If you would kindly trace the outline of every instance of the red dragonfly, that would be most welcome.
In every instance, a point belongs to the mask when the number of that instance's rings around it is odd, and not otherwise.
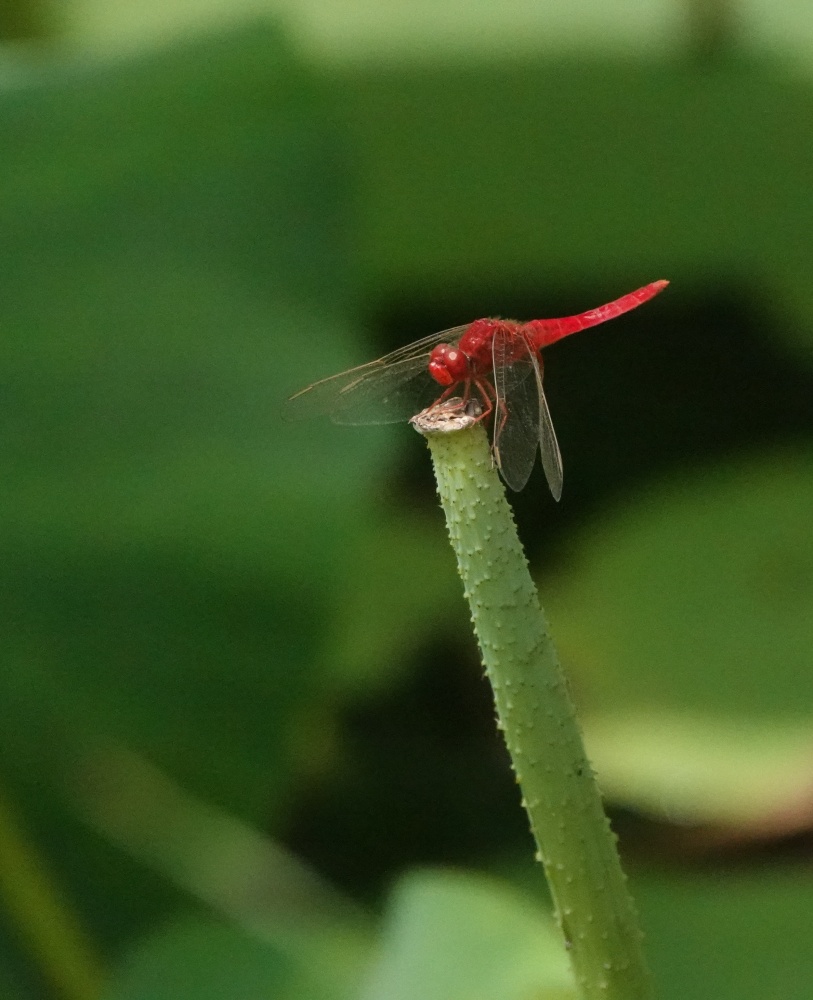
[[[494,461],[507,485],[517,492],[525,486],[533,467],[537,446],[550,490],[556,500],[560,500],[563,480],[562,461],[543,388],[541,350],[570,334],[606,322],[641,305],[662,291],[669,283],[660,279],[592,310],[561,318],[532,320],[528,322],[485,318],[428,336],[372,362],[316,382],[292,396],[287,403],[290,416],[328,415],[338,424],[378,424],[407,421],[420,411],[459,394],[461,408],[474,399],[480,406],[479,420],[491,417],[491,445]]]

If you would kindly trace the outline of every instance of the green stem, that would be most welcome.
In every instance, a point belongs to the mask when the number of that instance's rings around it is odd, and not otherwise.
[[[494,692],[499,726],[503,731],[557,911],[557,918],[568,949],[579,995],[587,1000],[645,1000],[653,995],[643,955],[637,915],[621,869],[616,846],[584,748],[574,710],[502,486],[495,471],[482,424],[445,434],[434,413],[430,425],[416,418],[416,427],[428,437],[440,496],[486,671]]]
[[[37,960],[44,975],[53,985],[57,995],[68,1000],[94,1000],[101,994],[104,978],[102,966],[72,911],[63,902],[55,884],[23,833],[19,822],[8,802],[0,796],[0,896],[15,926]]]

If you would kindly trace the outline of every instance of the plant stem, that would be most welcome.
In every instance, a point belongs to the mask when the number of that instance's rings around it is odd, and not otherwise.
[[[74,914],[62,900],[56,886],[21,829],[20,823],[7,800],[0,796],[0,897],[13,924],[38,961],[44,975],[54,987],[55,994],[68,1000],[93,1000],[100,995],[105,978],[101,963]]]
[[[482,424],[446,433],[432,412],[429,425],[415,417],[416,427],[427,437],[435,469],[439,493],[486,671],[494,692],[499,726],[503,731],[551,891],[580,996],[588,1000],[647,1000],[652,994],[642,950],[638,920],[591,767],[586,759],[582,738],[564,679],[503,489],[493,464]]]

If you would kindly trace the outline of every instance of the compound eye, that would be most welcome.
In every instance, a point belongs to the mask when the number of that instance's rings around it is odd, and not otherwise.
[[[441,384],[448,386],[468,378],[468,360],[465,354],[456,347],[446,344],[440,344],[435,347],[430,355],[429,370],[435,380]]]

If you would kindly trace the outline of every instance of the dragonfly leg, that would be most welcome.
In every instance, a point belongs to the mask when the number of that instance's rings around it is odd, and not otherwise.
[[[457,388],[457,384],[453,384],[444,390],[438,398],[428,409],[430,409],[443,403],[448,399]],[[453,411],[464,410],[467,404],[469,395],[469,388],[467,383],[463,396],[452,408]]]
[[[473,395],[472,390],[472,384],[479,392],[481,412],[474,419],[475,423],[483,420],[489,416],[494,409],[491,394],[487,383],[480,379],[474,378],[466,381],[463,395],[460,404],[461,408],[465,409],[468,405]]]
[[[469,379],[465,381],[462,396],[453,404],[452,411],[465,411],[475,395],[472,390],[472,385],[476,388],[480,401],[480,408],[481,412],[474,417],[474,423],[479,422],[488,417],[494,411],[494,404],[488,383],[480,379]],[[445,402],[459,388],[459,382],[446,388],[436,400],[426,409],[431,409]]]
[[[475,384],[478,390],[483,403],[482,412],[476,416],[475,422],[478,422],[490,414],[493,408],[489,395],[479,380],[475,380]],[[463,394],[454,408],[461,411],[466,409],[472,397],[472,380],[470,379],[465,382]],[[458,387],[459,383],[446,388],[432,405],[433,407],[446,401]]]
[[[475,379],[474,383],[480,394],[483,404],[483,409],[477,420],[480,421],[485,419],[492,414],[494,407],[494,401],[491,394],[493,390],[488,383],[481,379]]]

